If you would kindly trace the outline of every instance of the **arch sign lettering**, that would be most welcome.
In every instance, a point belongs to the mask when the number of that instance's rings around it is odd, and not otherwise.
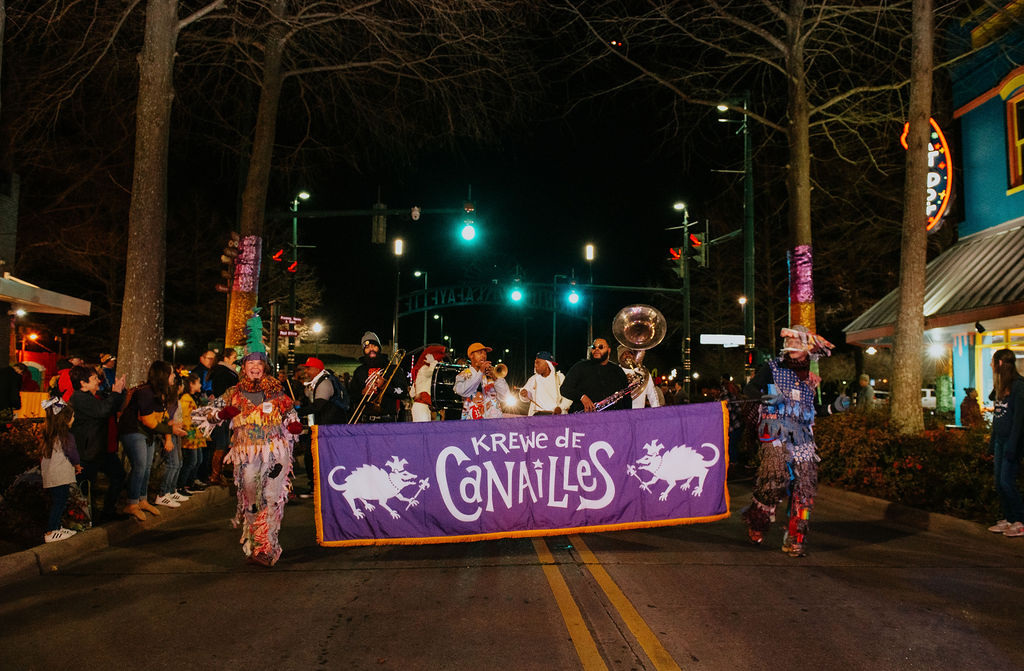
[[[928,148],[927,205],[927,219],[926,231],[932,231],[940,223],[946,212],[952,193],[952,161],[947,141],[942,131],[934,119],[930,117],[931,130]],[[900,142],[904,149],[908,149],[907,138],[910,124],[906,123],[900,138]]]

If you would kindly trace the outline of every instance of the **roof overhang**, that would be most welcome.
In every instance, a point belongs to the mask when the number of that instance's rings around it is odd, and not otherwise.
[[[82,316],[89,316],[92,305],[87,301],[44,289],[14,277],[6,273],[0,280],[0,302],[9,302],[14,309],[21,308],[28,312]]]
[[[975,324],[980,323],[988,331],[1020,326],[1024,315],[1024,219],[1018,219],[966,237],[948,249],[927,265],[926,272],[924,311],[924,328],[931,336],[950,335],[975,330]],[[892,342],[899,306],[899,290],[895,289],[844,328],[847,343],[861,345],[886,345]]]

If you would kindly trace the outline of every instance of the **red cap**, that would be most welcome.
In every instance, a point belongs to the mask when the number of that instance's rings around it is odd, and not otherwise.
[[[309,368],[313,368],[321,371],[325,368],[324,364],[319,358],[313,357],[308,357],[304,365]]]

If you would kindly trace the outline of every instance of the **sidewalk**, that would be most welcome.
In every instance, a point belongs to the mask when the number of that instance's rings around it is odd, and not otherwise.
[[[205,491],[197,493],[178,509],[161,507],[161,516],[147,516],[146,522],[140,522],[134,518],[122,521],[112,522],[85,530],[64,541],[39,545],[33,548],[0,556],[0,587],[9,584],[41,575],[58,572],[61,567],[89,552],[102,549],[123,541],[139,533],[157,528],[170,522],[193,516],[233,498],[228,487],[209,487]]]
[[[80,558],[88,552],[102,549],[125,540],[139,533],[157,528],[170,522],[197,515],[234,497],[226,487],[212,487],[193,496],[189,502],[178,509],[162,508],[162,515],[158,517],[151,516],[143,523],[133,519],[107,524],[84,531],[65,541],[40,545],[33,548],[0,557],[0,586],[59,571],[63,565]],[[823,485],[818,490],[817,502],[841,508],[856,508],[860,516],[866,515],[900,525],[927,530],[966,534],[980,538],[992,538],[992,534],[981,524],[945,515],[930,513],[876,498]],[[745,503],[733,498],[732,511],[735,515]]]

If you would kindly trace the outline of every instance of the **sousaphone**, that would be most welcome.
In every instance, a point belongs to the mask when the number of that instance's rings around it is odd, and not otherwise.
[[[646,351],[660,344],[667,332],[667,323],[662,313],[654,307],[642,303],[621,308],[612,321],[612,333],[616,340],[631,352],[635,365],[631,367],[627,366],[627,375],[630,379],[630,393],[632,398],[637,398],[644,392],[651,373],[641,364]]]

